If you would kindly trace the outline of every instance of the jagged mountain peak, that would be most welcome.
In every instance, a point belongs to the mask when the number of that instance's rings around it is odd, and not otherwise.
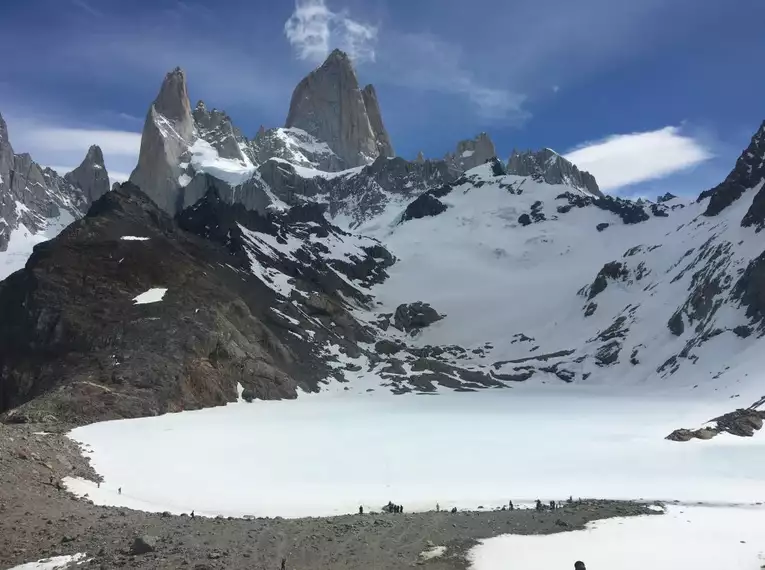
[[[154,102],[154,107],[156,111],[172,121],[183,121],[189,115],[191,111],[185,72],[180,67],[176,67],[175,69],[167,73],[156,98]]]
[[[353,67],[352,61],[349,55],[345,52],[339,48],[335,48],[330,53],[322,65],[322,67],[326,66],[339,65]]]
[[[84,159],[79,166],[64,176],[65,180],[70,183],[81,188],[87,199],[89,205],[109,191],[110,187],[110,183],[108,173],[105,166],[103,153],[101,149],[98,145],[92,145],[89,149]]]
[[[148,110],[142,134],[138,162],[130,177],[130,181],[146,192],[162,209],[171,214],[176,213],[182,200],[179,178],[183,173],[181,165],[181,157],[185,155],[194,140],[194,124],[188,92],[185,73],[180,67],[175,69],[166,74],[156,98]]]
[[[393,149],[383,123],[375,90],[371,86],[361,89],[349,55],[339,50],[334,50],[322,65],[310,73],[298,84],[293,93],[285,127],[300,129],[326,143],[350,167],[362,166],[371,163],[379,156],[393,156]]]
[[[739,157],[733,169],[723,182],[712,188],[701,193],[698,202],[710,197],[704,216],[716,216],[740,198],[748,190],[755,188],[765,177],[765,120],[751,138],[750,143]],[[752,216],[746,216],[751,220]]]
[[[507,170],[508,174],[523,176],[529,176],[537,180],[552,184],[566,184],[579,189],[585,190],[594,195],[599,197],[603,196],[594,177],[588,172],[579,170],[579,168],[557,152],[549,148],[544,148],[537,151],[528,150],[524,151],[513,150],[508,162]]]
[[[458,141],[455,153],[448,153],[445,158],[446,162],[454,169],[458,171],[466,171],[481,165],[496,155],[496,151],[495,146],[489,135],[485,132],[481,132],[473,138]]]

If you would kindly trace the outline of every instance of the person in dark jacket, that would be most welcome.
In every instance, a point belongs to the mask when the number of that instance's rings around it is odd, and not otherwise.
[[[581,561],[576,561],[574,565],[574,569],[577,570],[586,570],[585,564]]]

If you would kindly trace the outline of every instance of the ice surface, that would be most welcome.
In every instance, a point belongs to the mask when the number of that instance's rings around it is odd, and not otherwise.
[[[8,570],[59,570],[64,568],[71,563],[78,563],[78,566],[87,554],[83,553],[78,553],[73,555],[69,555],[57,556],[20,565],[11,568]]]
[[[166,288],[153,288],[135,297],[133,300],[136,305],[154,303],[162,301],[168,289]]]
[[[720,503],[752,503],[765,497],[765,439],[742,439],[724,435],[707,442],[676,443],[662,439],[674,428],[726,411],[726,403],[663,392],[633,391],[616,392],[582,386],[526,388],[428,396],[394,396],[353,384],[351,393],[303,395],[296,401],[260,401],[148,418],[99,423],[73,430],[71,437],[91,446],[93,466],[105,479],[99,490],[94,483],[68,479],[69,489],[100,504],[125,506],[153,511],[190,512],[229,516],[314,516],[356,512],[359,505],[375,511],[390,500],[414,510],[478,507],[573,496]]]
[[[513,568],[528,570],[572,569],[576,560],[582,560],[590,570],[675,570],[682,569],[705,570],[759,570],[765,563],[765,545],[763,541],[765,525],[765,509],[761,507],[736,508],[685,506],[669,506],[666,515],[611,519],[592,523],[584,530],[541,536],[506,535],[486,540],[469,553],[472,570],[505,570]]]
[[[132,236],[122,236],[120,239],[124,241],[147,241],[151,238],[146,237]]]

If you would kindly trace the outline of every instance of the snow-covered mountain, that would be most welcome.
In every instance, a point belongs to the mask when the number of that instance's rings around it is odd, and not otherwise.
[[[387,390],[395,393],[511,387],[521,382],[612,384],[645,382],[737,394],[759,357],[763,315],[763,250],[756,235],[765,225],[765,125],[761,127],[727,179],[692,202],[668,194],[654,201],[631,201],[603,195],[593,177],[550,149],[514,153],[506,164],[497,158],[488,134],[461,143],[443,159],[408,161],[393,154],[373,87],[361,89],[347,55],[336,52],[296,88],[285,128],[262,129],[249,140],[225,113],[199,102],[192,111],[184,71],[169,72],[147,114],[139,160],[128,184],[97,202],[90,214],[32,258],[27,269],[0,286],[0,307],[25,295],[32,270],[38,283],[34,298],[0,332],[2,383],[0,411],[22,404],[24,412],[57,413],[73,398],[84,403],[83,417],[100,418],[102,399],[129,398],[109,408],[110,418],[213,405],[235,397],[237,384],[261,398],[295,397],[297,390]],[[80,309],[107,302],[111,310],[87,323],[59,294],[75,284],[84,266],[67,259],[73,248],[96,256],[85,265],[95,287],[71,293]],[[132,307],[131,300],[153,286],[169,290],[156,315],[128,334],[121,324],[153,310]],[[145,390],[145,367],[162,377],[161,389]],[[114,353],[119,356],[119,383],[104,374]],[[176,338],[161,358],[147,357],[170,335]],[[69,355],[70,376],[48,373],[60,370],[62,355]],[[46,333],[28,339],[14,334],[17,327]],[[49,327],[83,341],[75,349]],[[23,361],[47,362],[37,373],[23,367]],[[190,310],[209,297],[209,315]],[[129,236],[148,236],[149,242],[122,243]],[[94,171],[85,169],[71,179],[90,180]],[[93,394],[91,380],[110,389]],[[99,354],[83,362],[72,354]],[[349,121],[364,128],[343,131]],[[200,370],[215,370],[206,382]],[[172,264],[162,256],[174,250]]]
[[[0,279],[23,267],[34,245],[55,236],[72,221],[83,216],[90,204],[109,190],[109,180],[100,148],[96,146],[91,147],[82,163],[73,171],[62,176],[50,168],[41,167],[27,154],[16,154],[12,148],[6,123],[0,114]]]

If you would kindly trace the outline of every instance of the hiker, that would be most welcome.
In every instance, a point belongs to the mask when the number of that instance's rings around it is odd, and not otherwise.
[[[512,511],[514,510],[514,505],[512,500],[510,501],[509,502],[509,510]]]
[[[574,569],[577,570],[586,570],[585,564],[581,561],[576,561],[574,565]]]
[[[440,512],[440,505],[438,502],[436,505],[436,511],[439,512]]]
[[[359,515],[363,515],[364,513],[363,506],[360,505],[359,508]]]
[[[122,492],[122,488],[120,486],[118,489],[118,494],[122,495],[121,494]]]
[[[100,482],[97,482],[97,488],[100,489]]]
[[[402,515],[404,508],[403,510],[403,506],[401,505],[399,505],[399,513],[401,513]]]
[[[282,558],[281,563],[280,570],[286,570],[286,558]]]
[[[195,518],[195,514],[194,510],[192,510],[190,516],[193,520]]]
[[[540,499],[537,499],[536,502],[536,510],[539,512],[543,510],[544,508],[544,507]]]
[[[453,514],[457,513],[457,507],[453,507],[451,511],[452,515]]]
[[[550,507],[552,511],[556,510],[556,503],[553,499],[551,502],[550,500]]]

